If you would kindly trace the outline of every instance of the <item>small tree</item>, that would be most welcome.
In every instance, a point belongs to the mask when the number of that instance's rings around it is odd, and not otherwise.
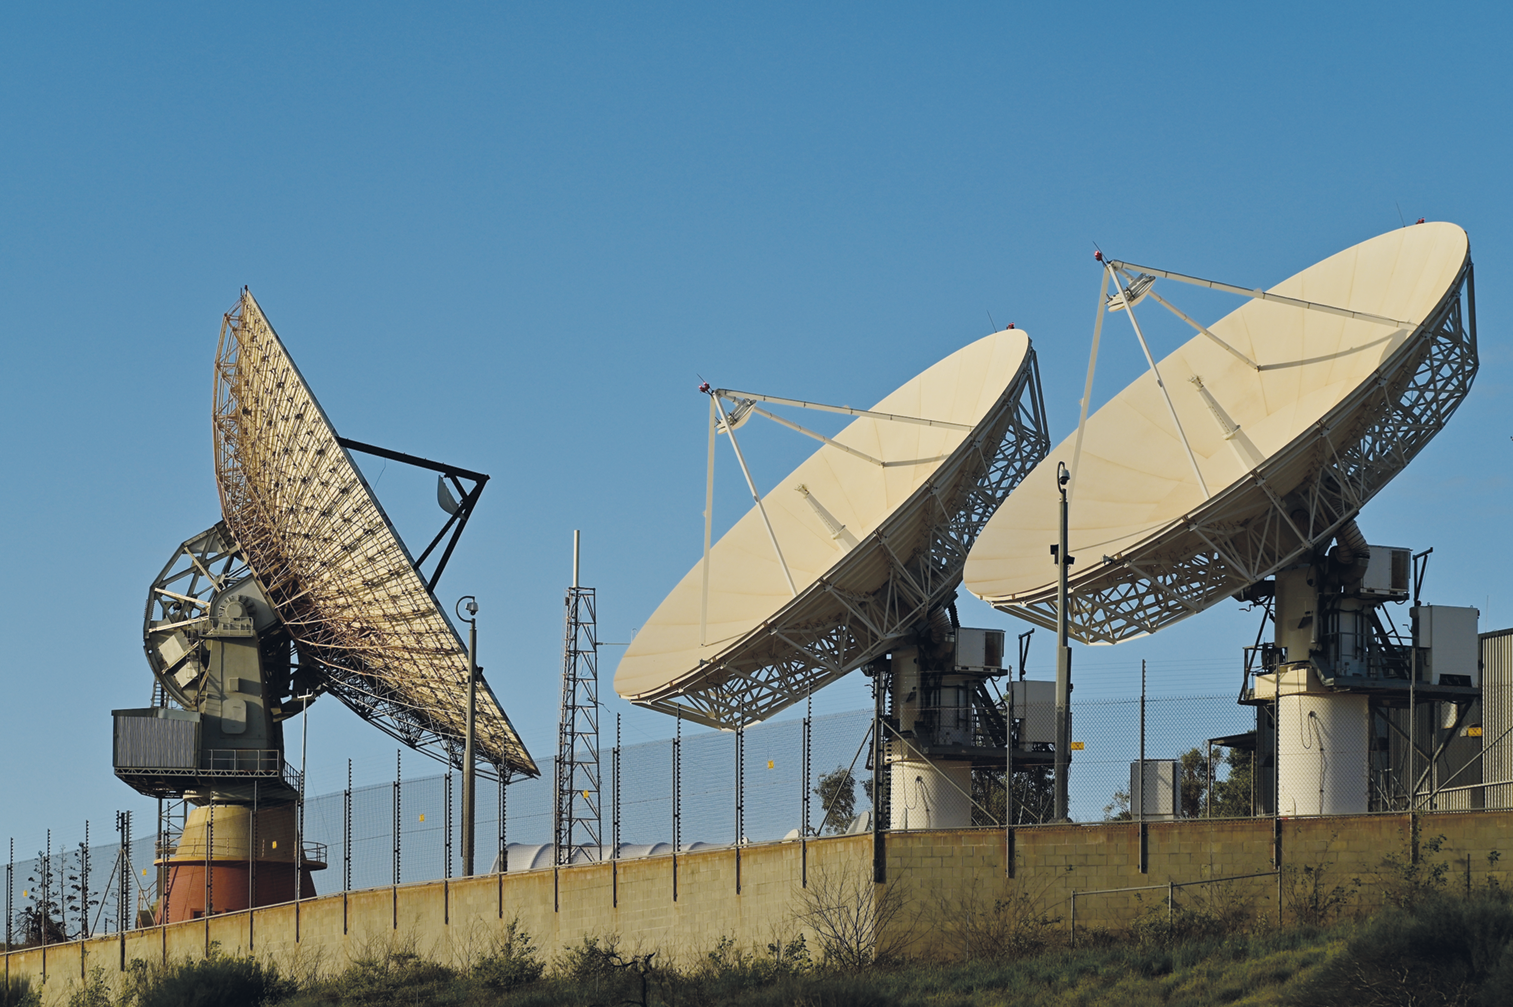
[[[820,828],[821,833],[838,834],[843,833],[855,814],[855,780],[849,768],[840,765],[834,770],[821,776],[812,792],[820,799],[821,808],[826,810]]]
[[[1131,794],[1128,789],[1117,789],[1113,794],[1110,803],[1105,805],[1103,809],[1104,821],[1124,821],[1133,819]]]
[[[22,947],[66,942],[70,939],[55,890],[58,881],[53,870],[51,857],[39,850],[35,863],[35,868],[22,895],[28,904],[23,906],[17,916],[16,923]]]
[[[807,886],[796,893],[799,903],[797,916],[813,931],[827,965],[849,971],[858,971],[877,962],[897,959],[906,951],[913,938],[913,927],[904,925],[903,911],[910,898],[900,881],[883,885],[873,883],[870,866],[864,869],[811,868]]]
[[[1203,817],[1208,786],[1209,762],[1201,749],[1195,747],[1180,756],[1179,798],[1180,804],[1177,815],[1182,818],[1196,818]]]
[[[93,898],[89,888],[89,850],[85,842],[81,842],[71,854],[65,854],[62,916],[66,920],[71,912],[78,920],[77,937],[86,938],[90,936],[90,909],[100,904],[99,898]]]
[[[1221,762],[1228,771],[1224,779],[1215,779],[1212,792],[1214,817],[1249,817],[1255,813],[1253,795],[1255,752],[1233,748],[1228,750]]]

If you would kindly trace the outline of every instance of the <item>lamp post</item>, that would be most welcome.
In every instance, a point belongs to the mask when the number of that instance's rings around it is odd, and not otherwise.
[[[1068,782],[1071,736],[1070,724],[1071,654],[1068,639],[1068,569],[1074,559],[1068,555],[1068,509],[1067,486],[1070,476],[1065,464],[1058,463],[1059,513],[1059,544],[1051,548],[1058,567],[1057,610],[1057,655],[1055,691],[1054,820],[1060,822],[1069,821],[1069,799]]]
[[[454,609],[460,618],[469,624],[468,655],[468,676],[463,775],[462,814],[462,870],[465,877],[473,875],[475,866],[474,829],[476,805],[475,754],[475,723],[478,674],[476,617],[478,606],[474,596],[463,596]]]

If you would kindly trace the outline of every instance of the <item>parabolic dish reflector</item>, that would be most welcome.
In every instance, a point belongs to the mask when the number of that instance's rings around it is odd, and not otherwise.
[[[317,665],[324,674],[324,687],[361,716],[407,744],[453,764],[460,764],[465,728],[468,663],[465,646],[415,568],[412,557],[255,300],[246,292],[224,321],[217,357],[214,408],[216,469],[224,519],[268,601],[276,608],[299,652],[302,666]],[[499,770],[537,775],[538,770],[492,692],[484,684],[477,698],[476,743],[480,758]]]
[[[694,566],[638,632],[616,670],[615,689],[625,699],[714,726],[733,727],[761,720],[876,657],[954,596],[968,549],[986,520],[1049,447],[1034,353],[1023,330],[1002,330],[962,348],[894,391],[870,411],[936,421],[933,425],[862,416],[832,439],[887,466],[860,457],[827,443],[762,498],[794,583],[791,590],[756,507],[742,517],[711,549],[707,611],[702,640],[703,565]]]
[[[1269,293],[1378,317],[1370,319],[1253,298],[1208,329],[1258,366],[1253,366],[1200,333],[1157,365],[1195,458],[1191,462],[1153,375],[1148,370],[1087,420],[1069,503],[1069,632],[1084,642],[1115,642],[1158,630],[1256,582],[1324,543],[1425,446],[1467,395],[1477,367],[1472,272],[1467,234],[1452,223],[1427,223],[1394,230],[1338,253],[1270,288]],[[1058,537],[1057,462],[1073,464],[1074,436],[1061,443],[990,520],[966,563],[965,585],[995,607],[1044,626],[1055,626],[1056,565],[1047,549]]]

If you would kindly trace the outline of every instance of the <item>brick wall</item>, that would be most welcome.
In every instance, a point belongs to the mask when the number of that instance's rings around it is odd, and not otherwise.
[[[63,1004],[82,976],[98,965],[114,985],[123,963],[199,957],[214,942],[226,953],[258,955],[299,971],[341,969],[354,957],[400,943],[439,960],[460,963],[486,951],[505,921],[517,917],[549,958],[587,935],[618,934],[626,950],[658,950],[661,960],[693,961],[726,935],[747,947],[803,933],[803,877],[871,881],[871,839],[864,835],[812,840],[805,855],[797,841],[751,846],[740,851],[739,893],[734,849],[682,853],[676,859],[677,900],[673,898],[674,858],[665,857],[375,889],[225,915],[48,948],[45,953],[45,1003]],[[1260,819],[1150,823],[1147,874],[1138,872],[1138,827],[1130,822],[1017,829],[1013,876],[1007,876],[1003,833],[988,830],[898,833],[887,837],[888,897],[899,905],[888,936],[921,957],[959,954],[962,916],[1015,896],[1065,927],[1073,891],[1178,883],[1270,871],[1273,853],[1273,821]],[[1354,907],[1379,905],[1392,872],[1382,867],[1388,853],[1411,859],[1412,825],[1407,815],[1285,820],[1281,825],[1283,862],[1293,868],[1325,866],[1330,884],[1360,879]],[[1505,850],[1513,867],[1513,811],[1420,815],[1420,845],[1442,834],[1446,839],[1433,861],[1448,864],[1451,885],[1464,886],[1468,855],[1473,885],[1500,875],[1487,854]],[[1119,926],[1167,901],[1163,891],[1077,897],[1078,925]],[[1274,918],[1277,907],[1277,880],[1265,878],[1227,885],[1226,897]],[[44,981],[44,951],[33,949],[5,954],[6,975]],[[1177,895],[1183,906],[1208,897],[1205,886],[1190,886]]]

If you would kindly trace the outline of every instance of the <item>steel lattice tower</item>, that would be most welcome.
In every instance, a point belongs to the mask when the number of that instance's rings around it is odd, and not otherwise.
[[[579,534],[574,532],[573,582],[565,597],[564,654],[558,754],[555,767],[554,841],[557,864],[570,864],[575,849],[588,847],[591,857],[598,857],[601,844],[601,776],[599,758],[599,720],[595,589],[578,586]]]

